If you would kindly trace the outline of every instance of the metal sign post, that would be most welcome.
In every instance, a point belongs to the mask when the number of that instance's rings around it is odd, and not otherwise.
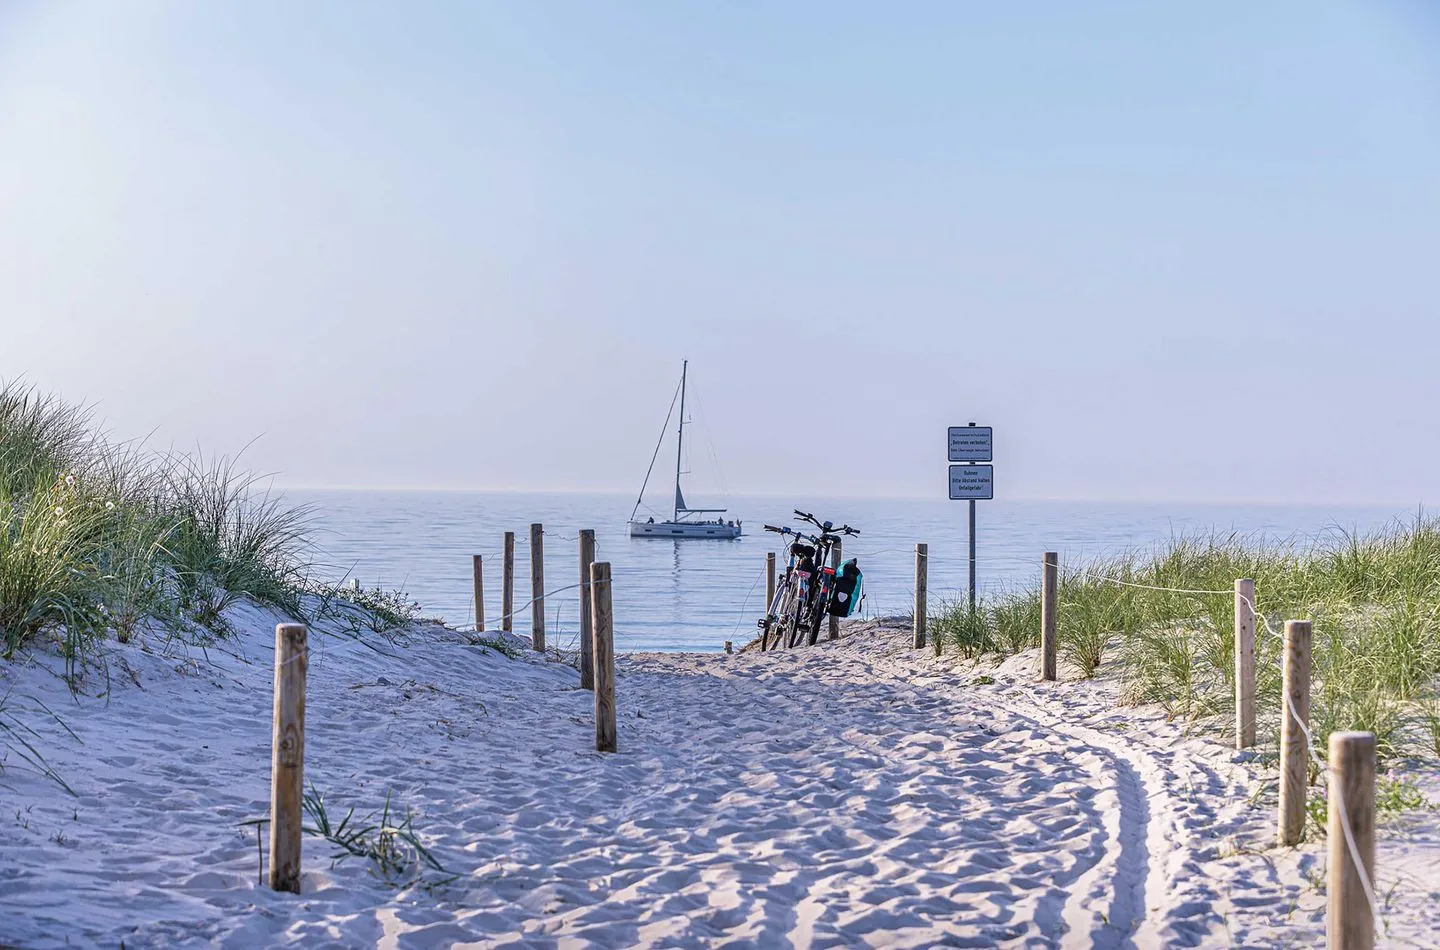
[[[967,426],[948,427],[948,460],[953,463],[949,467],[949,497],[953,500],[969,500],[969,604],[972,614],[976,608],[976,500],[993,500],[993,465],[987,463],[993,461],[993,428],[988,426],[981,427],[972,422]]]

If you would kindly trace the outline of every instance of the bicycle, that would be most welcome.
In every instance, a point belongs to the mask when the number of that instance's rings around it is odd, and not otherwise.
[[[841,537],[860,534],[858,529],[845,525],[835,528],[832,522],[819,520],[812,514],[796,509],[794,515],[819,529],[819,535],[806,534],[787,527],[764,525],[764,530],[796,538],[789,546],[790,556],[783,579],[765,616],[757,624],[761,630],[761,650],[797,647],[803,637],[808,646],[817,643],[821,622],[831,611],[837,587],[835,568],[829,564],[832,550]],[[777,634],[774,648],[769,643],[772,630]]]

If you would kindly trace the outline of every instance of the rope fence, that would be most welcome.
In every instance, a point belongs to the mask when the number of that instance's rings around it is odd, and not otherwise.
[[[1289,690],[1282,688],[1281,692],[1288,715],[1304,736],[1304,749],[1310,762],[1325,780],[1327,800],[1333,803],[1349,858],[1374,924],[1381,925],[1384,920],[1376,892],[1354,832],[1354,822],[1344,798],[1342,777],[1332,765],[1320,757],[1315,748],[1315,737],[1308,723],[1308,717],[1301,714]],[[1235,590],[1211,590],[1170,587],[1138,583],[1082,569],[1080,576],[1135,589],[1194,596],[1231,596],[1248,608],[1251,616],[1260,619],[1264,631],[1284,646],[1287,638],[1272,626],[1270,619],[1257,607],[1255,600]],[[1336,888],[1338,869],[1331,866],[1331,886]],[[1337,922],[1331,920],[1327,926],[1338,926]]]
[[[1254,657],[1254,630],[1262,631],[1267,644],[1279,644],[1276,663],[1282,672],[1281,706],[1282,748],[1279,841],[1291,846],[1303,838],[1310,768],[1319,779],[1330,813],[1332,896],[1326,930],[1342,927],[1338,917],[1348,913],[1347,925],[1360,926],[1359,932],[1388,931],[1373,877],[1374,738],[1368,734],[1336,733],[1331,736],[1331,749],[1322,757],[1309,715],[1311,629],[1309,622],[1287,621],[1284,632],[1276,627],[1280,620],[1261,612],[1252,581],[1238,579],[1234,589],[1212,589],[1145,582],[1085,567],[1067,568],[1064,576],[1085,583],[1108,584],[1140,592],[1200,598],[1230,597],[1236,605],[1236,670],[1237,742],[1242,748],[1253,743],[1254,666],[1239,666],[1241,622],[1248,617],[1245,651]],[[545,588],[540,539],[546,536],[566,543],[583,542],[586,531],[572,536],[548,531],[535,522],[528,540],[518,532],[507,534],[506,548],[475,555],[476,593],[470,600],[473,623],[454,628],[463,632],[483,632],[484,613],[477,614],[482,560],[503,559],[506,609],[495,622],[508,632],[515,617],[536,613],[533,648],[544,652],[543,605],[547,598],[556,598],[553,633],[562,638],[564,610],[578,606],[583,613],[590,603],[591,579]],[[1054,680],[1058,609],[1064,596],[1057,554],[1047,552],[1044,558],[1041,603],[1041,680]],[[926,646],[928,547],[919,543],[912,549],[892,547],[844,553],[861,560],[912,553],[915,559],[914,610],[914,647]],[[526,545],[531,552],[531,598],[513,606],[515,549]],[[735,638],[747,618],[754,593],[773,568],[773,561],[756,574],[742,601],[730,637]],[[298,666],[302,671],[311,651],[302,639],[298,651],[276,657],[276,673]],[[1355,738],[1369,743],[1355,746],[1370,758],[1338,758],[1334,750]],[[1248,690],[1251,713],[1248,742],[1241,725],[1244,690]],[[606,636],[614,636],[608,628],[610,568],[605,564]],[[1344,946],[1373,947],[1373,937],[1345,943]],[[558,595],[583,589],[577,604]],[[613,724],[607,736],[597,748],[613,748]],[[766,594],[777,602],[783,598],[784,584]],[[584,622],[569,639],[572,645],[586,634]],[[762,620],[762,652],[771,631]],[[1354,906],[1346,908],[1346,893],[1354,894]],[[613,640],[604,650],[613,660]],[[1287,747],[1299,758],[1286,761]],[[776,604],[765,604],[768,620]],[[1386,934],[1390,942],[1412,943]]]

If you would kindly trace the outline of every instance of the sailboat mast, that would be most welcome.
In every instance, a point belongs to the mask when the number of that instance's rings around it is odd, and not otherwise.
[[[675,486],[675,506],[672,520],[678,520],[679,513],[681,464],[683,448],[683,430],[685,422],[685,398],[686,378],[688,370],[688,359],[682,362],[682,379],[680,399],[680,413],[677,443],[677,456]]]

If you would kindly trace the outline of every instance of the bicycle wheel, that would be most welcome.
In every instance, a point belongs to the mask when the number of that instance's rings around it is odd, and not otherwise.
[[[809,575],[805,572],[797,572],[797,582],[794,589],[792,602],[786,614],[785,628],[787,648],[792,649],[798,647],[804,635],[804,627],[807,611],[810,590]]]
[[[814,594],[808,606],[806,618],[806,637],[807,645],[813,646],[817,643],[820,628],[828,611],[828,606],[830,598],[830,585],[827,580],[828,576],[822,574],[814,588]]]
[[[768,649],[769,636],[774,624],[775,610],[781,595],[781,589],[777,589],[775,597],[771,602],[764,605],[764,613],[757,623],[760,634],[760,651],[765,653]]]
[[[770,601],[770,612],[765,617],[765,650],[771,651],[785,645],[789,619],[795,610],[795,598],[799,583],[794,570],[786,570],[775,593],[775,600]]]

